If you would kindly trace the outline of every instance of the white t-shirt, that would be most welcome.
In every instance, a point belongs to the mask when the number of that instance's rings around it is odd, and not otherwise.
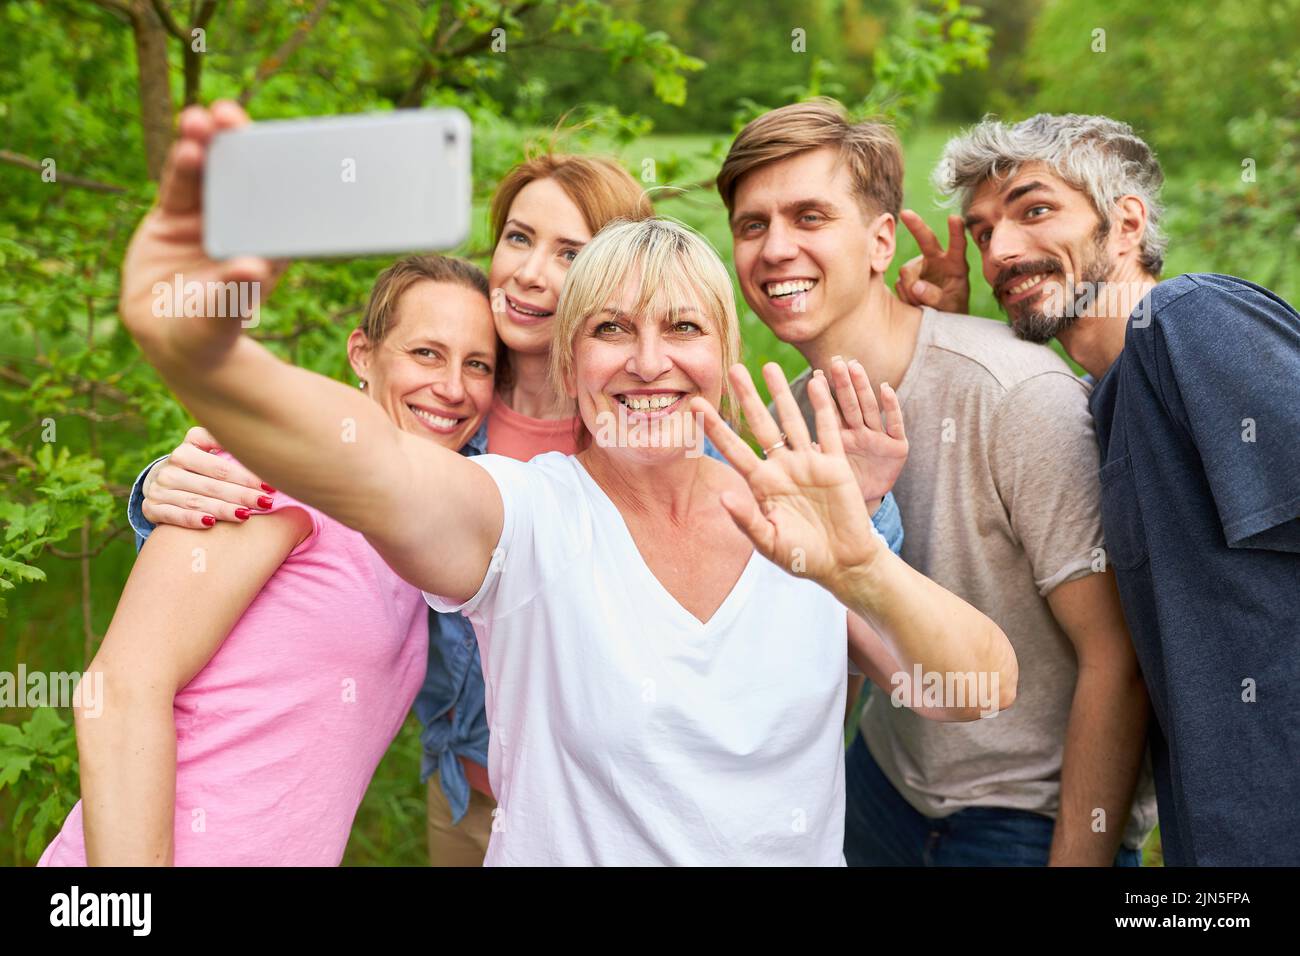
[[[846,689],[847,611],[833,596],[811,581],[791,576],[755,552],[729,595],[706,624],[680,605],[647,568],[619,511],[575,457],[552,452],[524,463],[494,454],[472,458],[495,479],[504,501],[504,524],[498,548],[479,592],[462,606],[431,594],[426,599],[436,611],[464,611],[476,629],[486,683],[486,710],[490,728],[489,775],[499,803],[485,865],[843,865],[844,782],[842,721]]]

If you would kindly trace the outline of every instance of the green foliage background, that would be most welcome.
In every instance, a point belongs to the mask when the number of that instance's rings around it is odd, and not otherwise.
[[[660,211],[697,227],[729,258],[730,240],[711,181],[733,129],[760,110],[822,92],[900,123],[907,151],[907,201],[938,228],[944,221],[926,180],[948,135],[989,109],[1015,119],[1040,110],[1108,113],[1133,123],[1155,146],[1166,166],[1171,242],[1168,272],[1236,272],[1300,302],[1300,57],[1296,45],[1300,0],[1252,4],[1163,0],[989,0],[982,11],[955,2],[627,0],[443,0],[0,0],[0,521],[0,671],[76,671],[90,662],[135,556],[123,515],[126,490],[141,466],[174,446],[189,423],[114,318],[118,266],[130,233],[152,199],[158,154],[175,114],[188,99],[244,98],[255,118],[274,118],[454,103],[473,118],[478,211],[496,181],[533,143],[614,153],[648,183]],[[67,710],[0,708],[0,863],[33,862],[77,796],[76,751]],[[339,378],[347,373],[342,344],[384,259],[295,264],[265,310],[256,335],[296,363]],[[411,718],[380,767],[355,824],[345,863],[418,864],[424,861],[423,795],[417,781],[419,741]],[[776,359],[792,374],[801,361],[742,308],[749,365]],[[486,216],[463,253],[486,262]],[[998,314],[978,280],[972,311]],[[917,251],[904,235],[894,269]],[[201,52],[190,28],[202,24]]]

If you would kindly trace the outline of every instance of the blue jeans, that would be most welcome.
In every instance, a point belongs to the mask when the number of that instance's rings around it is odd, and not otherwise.
[[[1053,818],[1026,811],[998,808],[965,808],[939,820],[919,814],[896,790],[873,759],[860,734],[846,752],[846,800],[845,855],[848,866],[1047,866],[1054,827]],[[1115,860],[1115,866],[1141,866],[1141,851],[1121,848]]]

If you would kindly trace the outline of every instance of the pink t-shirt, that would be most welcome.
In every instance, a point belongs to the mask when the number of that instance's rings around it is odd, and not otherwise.
[[[537,419],[520,414],[509,407],[499,396],[495,394],[488,421],[488,451],[525,462],[541,454],[556,451],[566,454],[577,454],[577,436],[583,427],[579,416],[557,419]]]
[[[400,579],[358,533],[277,491],[274,510],[300,506],[312,516],[313,533],[293,550],[251,603],[210,661],[174,698],[177,750],[174,857],[175,865],[335,866],[342,859],[354,817],[377,765],[398,732],[422,684],[427,662],[427,610],[420,592]],[[79,800],[39,862],[41,866],[86,866],[81,804]]]

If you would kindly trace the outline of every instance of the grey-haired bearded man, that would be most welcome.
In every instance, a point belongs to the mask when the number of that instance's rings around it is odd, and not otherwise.
[[[1160,230],[1162,170],[1151,148],[1125,124],[1102,116],[1042,114],[1012,125],[988,119],[949,143],[935,175],[937,186],[956,200],[981,256],[982,270],[1018,337],[1038,343],[1056,339],[1096,382],[1089,400],[1101,449],[1102,518],[1108,560],[1117,572],[1123,606],[1155,712],[1150,734],[1165,863],[1172,865],[1271,865],[1300,863],[1300,504],[1300,314],[1279,296],[1240,278],[1200,272],[1160,281],[1166,242]],[[965,308],[965,264],[928,237],[926,254],[905,266],[898,288],[905,297],[956,310]]]

